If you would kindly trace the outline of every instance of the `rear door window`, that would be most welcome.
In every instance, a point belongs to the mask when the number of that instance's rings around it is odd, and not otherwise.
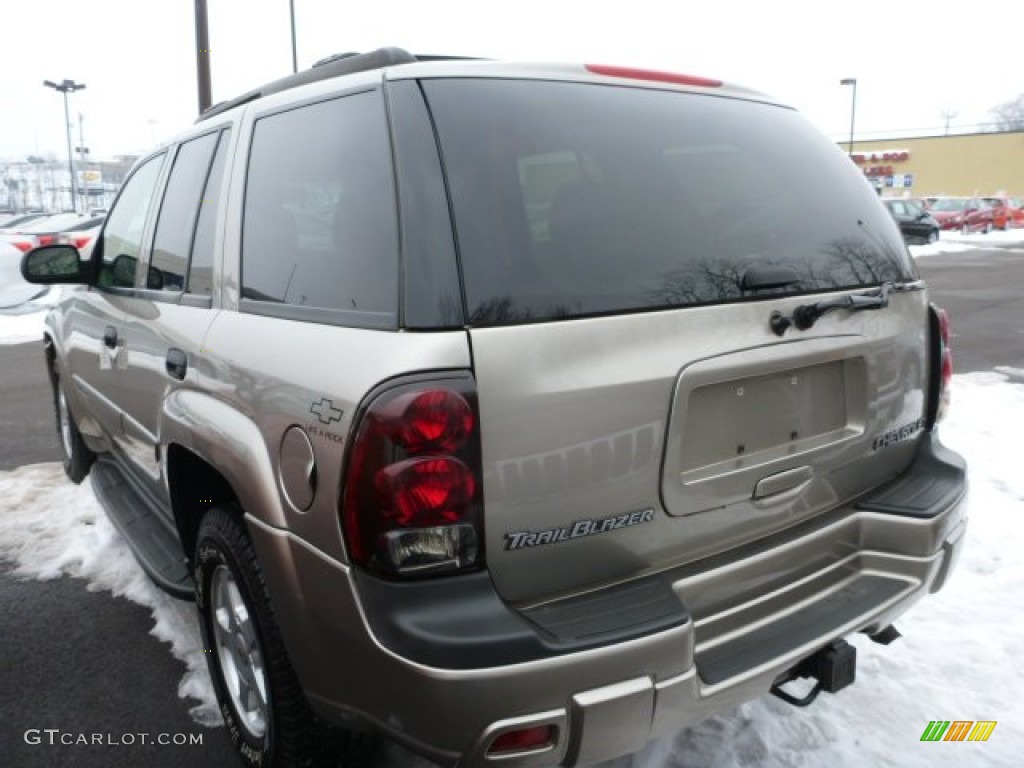
[[[196,222],[203,200],[203,191],[219,136],[216,132],[205,135],[182,144],[176,155],[159,214],[150,266],[150,287],[179,292],[184,290]]]
[[[796,293],[866,286],[913,277],[913,267],[894,221],[847,156],[791,109],[749,101],[652,89],[556,82],[441,79],[423,81],[445,161],[471,323],[490,325],[756,299],[766,294],[741,290],[743,272],[755,265],[788,266],[801,280],[786,291]]]

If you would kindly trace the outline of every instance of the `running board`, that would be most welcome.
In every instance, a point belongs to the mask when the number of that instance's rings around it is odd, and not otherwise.
[[[194,599],[193,581],[176,532],[165,523],[153,503],[135,488],[122,469],[110,457],[99,457],[90,471],[93,489],[111,521],[128,543],[140,565],[157,586],[176,598],[188,600]]]

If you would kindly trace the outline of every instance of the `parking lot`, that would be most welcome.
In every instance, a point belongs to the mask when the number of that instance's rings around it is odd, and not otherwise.
[[[188,714],[193,702],[174,695],[186,669],[155,636],[149,610],[105,591],[91,591],[86,582],[65,577],[44,581],[19,578],[8,563],[0,576],[0,609],[5,617],[0,678],[0,709],[6,714],[0,733],[0,750],[6,764],[30,768],[55,765],[96,766],[226,766],[236,762],[223,728],[199,726]],[[972,243],[970,250],[919,257],[918,264],[936,303],[950,311],[953,323],[956,372],[999,370],[1017,381],[1024,380],[1024,300],[1019,287],[1024,284],[1024,236],[1019,243],[1004,238],[997,246]],[[0,346],[0,468],[5,475],[16,467],[58,461],[51,397],[37,343]],[[61,746],[46,743],[45,728],[78,734],[102,734],[118,743]],[[369,758],[372,765],[427,765],[399,748]],[[159,734],[201,735],[202,744],[143,744]],[[700,739],[699,729],[691,740],[703,745],[694,764],[714,764],[715,747]],[[26,732],[40,731],[42,743],[32,743]],[[652,757],[642,765],[662,765]],[[817,747],[825,760],[827,744]],[[635,765],[624,759],[615,766]]]

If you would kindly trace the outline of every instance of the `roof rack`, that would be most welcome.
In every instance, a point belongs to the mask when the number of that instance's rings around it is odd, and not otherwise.
[[[387,47],[364,53],[345,53],[333,55],[316,62],[312,68],[281,78],[247,92],[233,99],[219,103],[205,110],[197,119],[197,123],[215,116],[233,108],[271,94],[287,90],[295,87],[352,73],[371,70],[419,61],[426,61],[457,58],[455,57],[429,56],[417,57],[402,49],[394,47]]]

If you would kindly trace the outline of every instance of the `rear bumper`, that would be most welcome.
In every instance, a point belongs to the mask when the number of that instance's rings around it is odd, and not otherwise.
[[[561,644],[550,629],[526,621],[542,640],[503,664],[487,631],[490,619],[474,623],[465,611],[479,611],[483,603],[464,608],[460,601],[430,607],[443,651],[431,659],[431,631],[409,645],[400,638],[402,601],[383,612],[367,605],[369,593],[352,571],[286,533],[252,521],[251,528],[273,595],[289,596],[274,603],[290,655],[312,705],[322,716],[335,721],[358,720],[370,723],[439,762],[464,766],[525,766],[586,764],[638,750],[651,740],[767,692],[779,675],[833,640],[858,631],[875,632],[890,623],[920,597],[942,588],[960,551],[966,525],[963,509],[966,487],[963,461],[930,437],[909,471],[858,504],[842,507],[817,520],[729,553],[657,575],[685,609],[645,632],[610,633],[611,641]],[[490,744],[499,734],[532,725],[553,725],[556,738],[547,748],[509,756],[487,755]],[[445,622],[454,622],[465,645],[468,667],[442,630]],[[406,624],[414,634],[423,627],[411,619]],[[457,659],[441,666],[440,658]]]

